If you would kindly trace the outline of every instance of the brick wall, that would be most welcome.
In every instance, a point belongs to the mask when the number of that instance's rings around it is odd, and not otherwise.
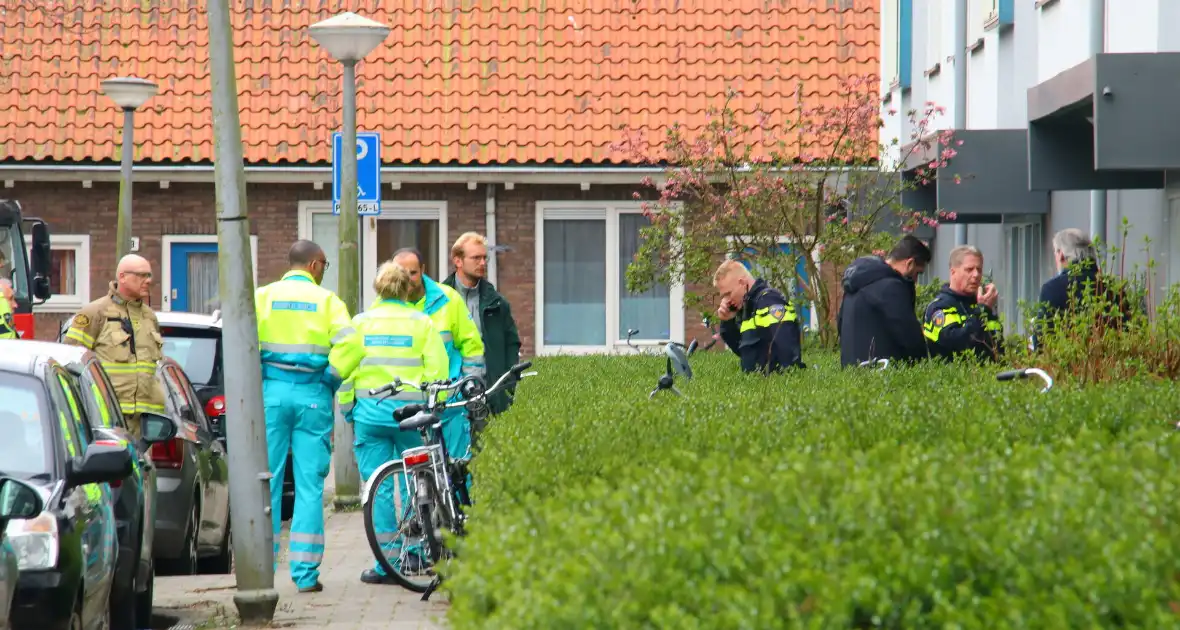
[[[511,249],[498,255],[498,286],[512,306],[522,339],[522,354],[531,355],[535,349],[535,229],[537,201],[607,201],[630,200],[639,186],[597,186],[583,192],[577,184],[566,186],[517,185],[512,191],[496,186],[497,243]],[[46,219],[53,234],[90,234],[90,299],[104,295],[115,270],[118,183],[94,182],[92,188],[83,188],[80,182],[35,183],[18,181],[3,197],[19,199],[29,215]],[[132,234],[140,239],[139,253],[151,262],[158,275],[152,294],[152,305],[161,304],[160,270],[164,235],[211,235],[216,233],[214,185],[175,183],[162,190],[156,182],[136,184]],[[261,285],[279,278],[286,268],[286,246],[298,237],[299,201],[330,200],[330,189],[316,191],[312,185],[250,184],[247,191],[252,233],[258,236],[258,281]],[[486,187],[469,190],[466,185],[406,185],[399,191],[385,190],[384,199],[446,201],[448,205],[448,243],[467,231],[485,232]],[[39,313],[36,317],[36,336],[40,339],[53,339],[66,313]],[[686,339],[708,337],[696,313],[686,313]],[[431,269],[431,274],[441,279],[447,274]]]

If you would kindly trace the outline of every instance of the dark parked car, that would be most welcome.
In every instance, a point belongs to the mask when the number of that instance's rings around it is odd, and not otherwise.
[[[146,444],[130,435],[113,387],[96,354],[80,346],[34,341],[2,341],[0,345],[0,353],[50,356],[78,379],[84,414],[96,438],[114,440],[128,445],[133,455],[133,472],[125,479],[110,484],[115,510],[119,543],[118,564],[110,602],[112,630],[135,630],[150,621],[154,594],[154,564],[152,554],[155,526],[157,491],[157,469],[147,455]],[[158,436],[158,441],[172,439],[176,433],[174,425],[166,435]]]
[[[166,411],[178,427],[177,438],[152,446],[150,456],[158,469],[158,503],[154,556],[168,573],[185,575],[200,573],[232,573],[232,538],[230,528],[229,481],[225,447],[214,435],[186,373],[176,361],[166,357],[159,361],[156,377],[166,391]]]
[[[0,476],[0,628],[10,629],[11,611],[19,574],[18,559],[7,539],[6,529],[9,522],[17,520],[25,520],[35,517],[43,511],[43,505],[40,494],[31,486],[14,478]]]
[[[50,356],[0,352],[0,436],[0,458],[6,474],[29,482],[41,495],[43,509],[35,518],[7,523],[6,535],[17,556],[20,573],[12,617],[15,628],[78,630],[101,630],[110,626],[110,601],[118,553],[117,525],[110,484],[122,481],[133,473],[133,456],[126,444],[96,436],[86,419],[78,380]],[[170,420],[155,414],[144,414],[142,422],[146,441],[165,434]]]
[[[222,324],[218,311],[210,315],[186,312],[157,312],[164,343],[164,353],[179,363],[192,383],[201,405],[210,421],[216,435],[225,443],[225,428],[224,377],[222,367]],[[283,485],[282,520],[290,520],[294,503],[294,488],[293,467],[288,453]]]
[[[164,388],[166,412],[176,423],[177,432],[174,438],[151,446],[149,456],[157,471],[157,494],[155,532],[152,548],[157,570],[167,574],[228,573],[232,571],[232,538],[230,534],[228,476],[225,446],[216,436],[204,408],[219,402],[208,396],[203,404],[182,365],[170,357],[167,339],[165,339],[165,358],[159,360],[156,377]],[[188,359],[196,362],[203,352],[198,351]],[[63,324],[61,332],[67,330],[72,318]]]

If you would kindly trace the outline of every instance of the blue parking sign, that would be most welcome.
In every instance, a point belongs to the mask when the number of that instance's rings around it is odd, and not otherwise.
[[[380,134],[376,132],[357,132],[357,155],[358,215],[363,216],[377,216],[381,214],[381,143]],[[333,179],[333,214],[340,214],[341,197],[343,133],[335,132],[332,137],[333,147],[332,159]]]

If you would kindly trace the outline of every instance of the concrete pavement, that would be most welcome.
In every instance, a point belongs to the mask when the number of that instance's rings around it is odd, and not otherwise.
[[[325,591],[313,594],[298,594],[290,579],[286,562],[287,525],[284,526],[282,551],[275,583],[280,599],[272,626],[298,630],[364,630],[371,629],[404,630],[443,630],[447,606],[445,593],[435,593],[429,602],[420,602],[420,596],[395,586],[372,586],[359,581],[360,572],[373,565],[373,558],[365,538],[362,512],[358,511],[332,512],[329,506],[326,510],[326,549],[320,575]],[[232,600],[236,584],[234,575],[213,576],[157,577],[155,585],[155,612],[159,621],[152,626],[159,628],[237,628],[236,610]],[[325,505],[330,506],[334,491],[326,490]]]

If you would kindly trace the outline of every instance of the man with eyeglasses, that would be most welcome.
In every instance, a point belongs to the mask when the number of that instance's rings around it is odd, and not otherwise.
[[[108,294],[86,305],[72,318],[62,341],[67,344],[84,346],[96,353],[112,383],[129,428],[137,439],[141,438],[140,427],[141,414],[145,412],[165,414],[163,389],[155,377],[157,363],[163,356],[163,340],[155,314],[148,304],[153,275],[150,263],[139,255],[131,254],[122,258],[117,265],[116,280],[110,283]]]
[[[288,251],[289,270],[278,280],[255,290],[263,384],[263,399],[267,437],[272,515],[280,514],[281,492],[288,450],[292,453],[295,500],[288,547],[289,573],[300,594],[323,591],[319,576],[325,547],[323,492],[331,461],[331,441],[334,422],[333,399],[364,357],[364,343],[342,343],[356,335],[348,309],[336,294],[320,285],[328,262],[321,247],[309,240],[298,240]],[[281,518],[272,518],[275,558],[279,557]],[[346,390],[353,388],[350,380]]]

